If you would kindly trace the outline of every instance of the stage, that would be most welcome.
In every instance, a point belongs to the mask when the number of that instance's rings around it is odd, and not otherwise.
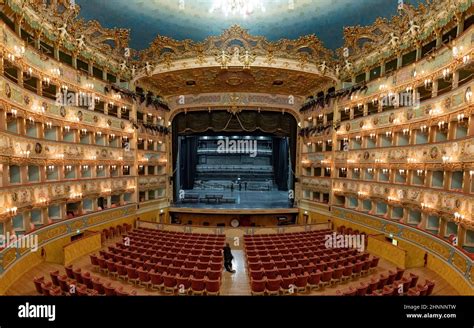
[[[181,194],[180,201],[173,205],[174,208],[184,209],[188,208],[192,209],[213,210],[223,214],[222,210],[231,211],[234,213],[242,213],[250,210],[260,212],[267,209],[275,213],[275,209],[292,209],[292,205],[289,200],[287,191],[270,190],[266,191],[231,190],[227,189],[200,189],[186,190]]]

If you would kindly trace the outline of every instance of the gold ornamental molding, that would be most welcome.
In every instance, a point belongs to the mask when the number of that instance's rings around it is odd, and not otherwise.
[[[344,58],[344,53],[348,55],[346,61],[352,62],[356,72],[367,71],[371,66],[379,64],[388,58],[399,55],[404,52],[414,49],[434,34],[439,34],[445,26],[454,20],[458,21],[466,11],[472,10],[472,0],[433,0],[420,3],[417,7],[406,3],[399,7],[399,15],[394,16],[390,19],[378,18],[371,26],[354,26],[344,28],[344,46],[336,51],[340,58]],[[350,72],[342,72],[345,74]]]
[[[337,80],[336,75],[329,68],[328,64],[333,62],[332,53],[324,47],[319,39],[314,35],[303,36],[295,40],[284,39],[276,42],[271,42],[261,36],[251,36],[248,31],[237,25],[233,25],[219,36],[212,36],[200,43],[189,40],[177,41],[167,37],[159,36],[154,40],[149,48],[140,52],[140,58],[145,67],[136,72],[133,81],[156,89],[164,96],[187,93],[230,92],[246,91],[265,92],[272,88],[283,91],[276,93],[306,95],[317,89],[321,89],[334,85]]]

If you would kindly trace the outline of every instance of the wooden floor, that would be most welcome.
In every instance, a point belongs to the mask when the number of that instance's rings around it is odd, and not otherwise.
[[[234,257],[233,266],[237,273],[232,274],[223,270],[222,278],[221,295],[250,295],[250,287],[245,260],[244,251],[240,250],[233,250]],[[39,276],[44,276],[48,281],[50,280],[49,271],[60,270],[61,273],[65,273],[63,265],[43,262],[25,274],[7,291],[7,295],[37,295],[33,282],[33,278]],[[156,291],[147,290],[143,287],[137,287],[127,283],[109,277],[95,271],[90,263],[89,256],[84,256],[73,263],[74,267],[80,267],[84,271],[90,271],[92,275],[100,277],[102,281],[111,282],[115,286],[123,285],[126,291],[136,290],[138,295],[167,295]],[[434,272],[426,268],[415,268],[413,269],[407,269],[405,274],[411,272],[420,276],[419,282],[424,282],[425,279],[435,280],[436,284],[432,294],[437,295],[458,295],[457,291],[438,275]],[[350,286],[356,286],[363,282],[368,282],[373,275],[367,277],[363,277],[344,284],[339,284],[335,286],[316,291],[309,292],[297,295],[336,295],[337,289],[342,290],[346,289]],[[381,259],[379,265],[374,275],[386,272],[390,269],[395,268],[395,265],[385,260]],[[115,243],[118,239],[107,242],[103,248]]]

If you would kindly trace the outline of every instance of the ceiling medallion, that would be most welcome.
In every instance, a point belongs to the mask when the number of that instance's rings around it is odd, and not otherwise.
[[[217,76],[216,80],[220,82],[226,83],[228,85],[232,87],[236,87],[242,85],[250,85],[255,83],[255,79],[253,75],[248,70],[236,69],[230,69],[225,71],[221,71]]]
[[[219,12],[223,14],[227,17],[230,15],[234,16],[239,15],[244,18],[248,17],[258,10],[265,13],[265,8],[261,0],[214,0],[211,7],[209,11],[211,13]]]

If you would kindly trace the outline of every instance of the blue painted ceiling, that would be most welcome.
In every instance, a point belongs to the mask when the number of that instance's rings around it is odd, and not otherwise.
[[[327,48],[336,49],[343,45],[343,28],[347,26],[372,24],[377,17],[390,17],[397,14],[397,0],[294,0],[294,9],[290,11],[288,6],[289,0],[262,0],[265,12],[256,11],[248,17],[244,18],[238,15],[225,16],[217,12],[210,12],[213,0],[184,0],[184,9],[180,9],[180,0],[75,0],[81,7],[80,16],[86,19],[96,19],[105,27],[111,28],[116,27],[131,29],[131,37],[130,46],[138,50],[147,48],[149,44],[158,34],[171,37],[178,40],[187,39],[201,41],[210,35],[220,35],[223,30],[234,24],[238,24],[247,29],[254,35],[261,35],[273,41],[283,38],[293,39],[303,35],[314,34],[319,37]]]

